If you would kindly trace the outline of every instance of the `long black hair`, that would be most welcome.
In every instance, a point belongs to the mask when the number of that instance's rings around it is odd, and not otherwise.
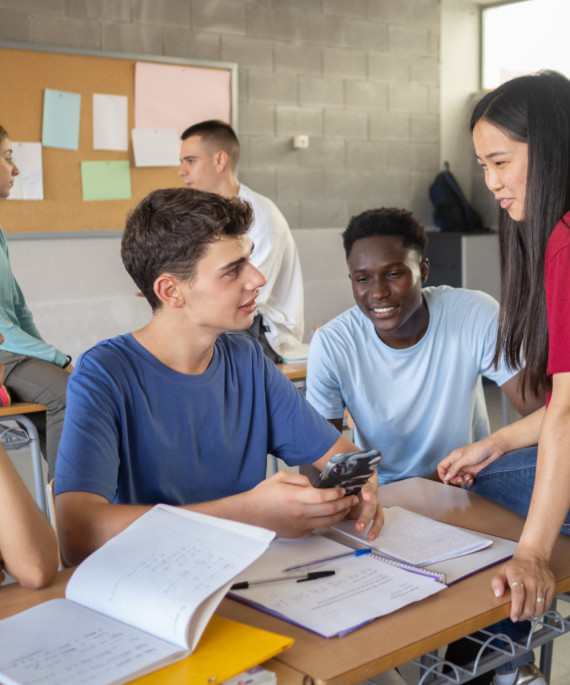
[[[511,139],[528,144],[528,164],[524,220],[520,222],[512,220],[506,211],[499,208],[499,238],[501,285],[501,303],[495,359],[496,365],[503,354],[507,364],[513,368],[526,364],[522,377],[523,389],[527,387],[538,395],[551,386],[547,374],[548,348],[548,336],[544,274],[545,253],[548,240],[557,223],[570,208],[570,81],[561,74],[551,71],[543,71],[536,74],[518,77],[503,84],[487,94],[475,105],[470,122],[471,132],[481,119],[501,129]]]

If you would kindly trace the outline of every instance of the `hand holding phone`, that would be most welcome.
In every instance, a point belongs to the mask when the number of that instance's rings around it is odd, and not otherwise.
[[[344,487],[347,495],[358,494],[362,487],[374,472],[381,459],[381,453],[377,450],[371,450],[348,453],[341,453],[333,455],[321,473],[315,487],[319,488]]]

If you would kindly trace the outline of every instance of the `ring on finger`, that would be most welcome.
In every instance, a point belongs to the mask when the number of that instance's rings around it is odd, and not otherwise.
[[[540,603],[544,604],[545,602],[545,598],[539,597],[536,598],[536,603]]]
[[[517,586],[521,587],[524,591],[524,585],[525,584],[514,581],[516,582],[512,582],[510,586],[511,589]]]

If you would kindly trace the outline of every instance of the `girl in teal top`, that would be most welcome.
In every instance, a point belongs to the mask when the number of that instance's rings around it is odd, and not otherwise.
[[[45,428],[42,419],[38,419],[38,429],[43,454],[48,463],[48,477],[52,478],[63,421],[68,374],[72,371],[71,358],[43,340],[35,324],[22,292],[12,272],[5,237],[0,227],[0,331],[5,338],[0,348],[0,363],[5,364],[6,384],[13,401],[36,402],[48,407]],[[8,197],[19,171],[12,157],[12,147],[6,130],[0,125],[0,200]]]

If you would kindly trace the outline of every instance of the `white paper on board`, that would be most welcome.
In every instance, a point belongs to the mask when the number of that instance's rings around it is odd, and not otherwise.
[[[104,94],[93,94],[93,148],[97,150],[109,150],[128,151],[128,122],[127,118],[128,106],[128,100],[127,96]]]
[[[132,136],[135,164],[136,167],[160,167],[179,166],[179,142],[177,133],[175,129],[132,129]]]
[[[42,146],[40,142],[19,142],[11,141],[14,161],[19,170],[19,175],[15,177],[15,182],[12,188],[8,199],[17,200],[44,200],[43,187],[42,156]]]

